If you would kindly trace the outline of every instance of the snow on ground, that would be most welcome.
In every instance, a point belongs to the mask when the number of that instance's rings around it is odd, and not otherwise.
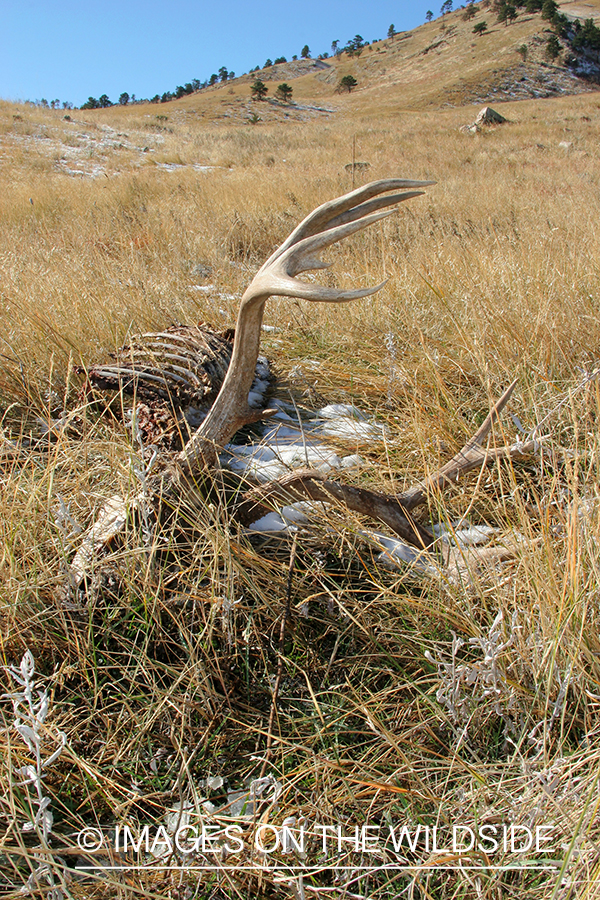
[[[156,151],[164,142],[164,136],[139,132],[131,133],[119,132],[110,126],[102,124],[91,127],[85,122],[73,120],[68,123],[61,123],[67,130],[58,134],[55,130],[43,125],[38,126],[34,134],[8,134],[2,137],[8,145],[19,146],[53,158],[56,169],[66,175],[93,178],[106,174],[110,156],[116,152],[125,150],[137,154],[141,161],[149,153]]]
[[[334,438],[358,445],[381,441],[386,436],[383,426],[365,417],[356,407],[346,404],[329,405],[312,413],[302,410],[302,417],[294,406],[276,398],[269,405],[278,411],[262,427],[262,436],[259,442],[243,445],[229,445],[221,458],[222,465],[262,483],[273,480],[298,467],[311,467],[326,472],[338,469],[360,466],[362,460],[357,453],[342,455],[333,447],[326,443],[325,438]],[[249,404],[254,408],[261,408],[269,382],[259,376],[255,381],[249,396]]]
[[[61,130],[44,125],[36,125],[34,133],[10,133],[3,135],[0,141],[0,148],[22,147],[53,159],[56,171],[71,177],[94,178],[114,173],[119,170],[115,163],[114,156],[126,151],[133,156],[133,165],[138,166],[147,164],[152,154],[163,149],[165,142],[164,135],[143,130],[129,129],[125,132],[121,132],[105,124],[92,124],[78,118],[60,122]],[[156,168],[163,171],[174,172],[189,169],[197,172],[208,173],[225,167],[198,164],[186,165],[180,163],[158,162]],[[3,155],[0,151],[0,166]],[[5,158],[10,161],[10,154]]]
[[[189,165],[177,163],[156,163],[156,168],[171,172],[189,168],[199,172],[208,172],[220,169],[224,170],[227,168],[223,166],[215,166],[195,164]]]
[[[309,467],[327,473],[337,470],[359,467],[363,462],[358,452],[345,455],[327,443],[328,438],[366,447],[386,439],[386,428],[350,404],[329,404],[312,413],[279,399],[272,399],[268,405],[277,412],[261,426],[260,440],[244,444],[229,444],[220,458],[223,466],[261,483],[272,481],[298,468]],[[421,575],[436,577],[440,571],[439,562],[427,551],[418,549],[397,538],[375,531],[359,531],[358,536],[379,552],[377,559],[380,564],[389,568],[412,568]],[[323,503],[303,501],[283,506],[262,516],[249,526],[249,531],[264,534],[292,533],[307,525],[317,516],[321,517],[325,508]],[[488,543],[500,530],[486,525],[471,525],[466,519],[453,523],[438,523],[431,526],[434,533],[446,548],[463,551],[470,547]],[[249,395],[249,404],[255,408],[264,407],[269,386],[269,373],[267,360],[263,356],[257,365],[256,377]]]

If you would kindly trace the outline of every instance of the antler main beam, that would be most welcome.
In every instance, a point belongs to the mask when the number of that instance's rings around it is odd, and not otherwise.
[[[319,253],[328,247],[390,215],[399,203],[422,194],[422,188],[436,182],[387,179],[370,184],[320,206],[304,219],[261,268],[243,295],[238,316],[231,363],[219,394],[205,420],[179,456],[178,464],[188,477],[214,463],[218,451],[240,427],[269,414],[251,409],[247,403],[259,350],[264,306],[269,296],[280,296],[332,303],[347,302],[374,294],[386,283],[360,290],[345,291],[305,282],[295,277],[302,273],[327,268],[331,265],[320,258]]]
[[[530,441],[499,447],[488,447],[484,445],[518,383],[514,381],[495,404],[480,427],[451,459],[423,481],[396,495],[378,493],[370,490],[328,480],[322,472],[308,469],[298,470],[269,483],[247,491],[239,508],[242,519],[249,523],[256,520],[260,512],[266,515],[273,501],[294,502],[301,499],[332,503],[338,502],[353,510],[385,524],[406,542],[420,549],[430,549],[435,543],[435,535],[412,517],[412,511],[460,481],[470,471],[486,467],[499,460],[525,461],[539,449],[538,441]]]

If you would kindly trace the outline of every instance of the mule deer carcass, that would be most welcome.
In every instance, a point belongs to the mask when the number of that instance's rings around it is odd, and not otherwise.
[[[145,338],[151,348],[150,383],[161,382],[170,367],[172,386],[193,381],[197,388],[212,396],[219,390],[204,420],[179,452],[152,481],[151,497],[146,494],[127,499],[111,498],[84,539],[70,569],[70,593],[79,591],[94,555],[123,529],[129,509],[151,506],[158,517],[162,508],[176,509],[182,496],[198,490],[205,474],[218,463],[218,453],[241,427],[268,417],[274,410],[257,410],[249,405],[248,398],[259,353],[263,310],[270,296],[300,298],[312,302],[344,303],[376,293],[383,285],[357,290],[340,290],[299,279],[298,275],[330,266],[320,258],[321,251],[390,215],[400,203],[423,194],[421,189],[435,182],[392,179],[374,182],[320,206],[298,225],[262,266],[242,296],[232,349],[228,337],[211,346],[208,363],[212,367],[210,385],[202,380],[199,363],[172,351],[173,330]],[[503,458],[524,459],[536,449],[533,441],[495,448],[487,446],[489,434],[515,388],[513,382],[498,401],[476,433],[449,462],[421,483],[398,495],[384,494],[331,480],[321,472],[308,469],[298,470],[269,484],[239,492],[234,513],[245,523],[259,517],[274,501],[306,499],[341,504],[386,526],[405,542],[435,556],[435,536],[429,528],[415,521],[411,513],[432,495],[454,483],[467,472]],[[113,378],[120,373],[104,368],[104,376]],[[506,554],[506,548],[496,551],[496,559]],[[168,351],[162,364],[160,355],[166,345]],[[137,342],[136,353],[147,352]],[[215,352],[221,361],[214,365]],[[173,361],[180,368],[173,371]]]

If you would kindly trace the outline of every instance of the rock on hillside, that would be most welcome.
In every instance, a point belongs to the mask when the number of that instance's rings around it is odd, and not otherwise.
[[[329,69],[332,65],[323,60],[315,59],[307,59],[305,60],[295,60],[261,69],[252,73],[248,76],[248,80],[254,80],[258,78],[264,82],[271,81],[283,82],[311,74],[316,74]]]

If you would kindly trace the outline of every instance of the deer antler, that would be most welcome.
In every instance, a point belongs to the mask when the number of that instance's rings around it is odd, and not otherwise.
[[[318,256],[322,250],[389,215],[396,204],[424,193],[418,189],[434,183],[430,181],[386,180],[373,183],[322,205],[308,216],[262,266],[242,297],[231,361],[220,391],[206,419],[178,457],[175,466],[168,466],[152,481],[151,494],[162,509],[176,509],[188,482],[215,461],[218,448],[224,445],[239,427],[269,413],[258,413],[249,407],[248,398],[259,350],[263,309],[270,295],[297,297],[319,302],[345,302],[374,294],[382,285],[360,290],[344,291],[304,282],[297,278],[299,274],[329,266]],[[485,466],[498,459],[522,459],[536,450],[537,444],[532,441],[501,447],[486,447],[487,439],[515,387],[514,382],[493,407],[483,424],[452,459],[424,481],[397,495],[383,495],[367,489],[330,481],[319,471],[304,470],[243,494],[237,509],[238,518],[249,522],[257,512],[271,500],[307,498],[322,502],[336,502],[385,524],[406,542],[431,553],[436,553],[434,533],[411,517],[411,511],[425,502],[432,493],[442,491],[471,469]],[[129,507],[148,508],[148,497],[140,495],[131,502],[112,498],[84,539],[70,570],[69,594],[76,596],[98,551],[123,530]]]
[[[329,480],[321,471],[307,469],[299,470],[262,486],[253,488],[245,493],[240,508],[241,516],[249,522],[256,520],[260,510],[267,512],[272,500],[292,502],[302,498],[325,502],[339,502],[353,510],[385,524],[406,542],[422,549],[430,549],[435,542],[434,533],[413,519],[410,512],[428,501],[431,496],[455,484],[469,471],[487,466],[500,459],[519,461],[527,460],[539,447],[539,442],[531,441],[499,447],[485,447],[484,443],[508,402],[516,386],[515,380],[495,404],[480,427],[451,459],[423,481],[396,495],[384,494]]]
[[[248,406],[248,395],[254,376],[259,351],[264,304],[270,296],[296,297],[317,302],[345,302],[375,294],[384,284],[360,290],[344,291],[305,282],[297,278],[300,273],[330,267],[318,256],[322,250],[391,214],[398,203],[423,194],[421,189],[436,182],[389,179],[372,183],[322,205],[305,218],[263,265],[243,295],[238,316],[231,361],[219,393],[205,420],[177,458],[175,466],[169,466],[152,480],[151,492],[163,509],[176,508],[180,502],[183,485],[215,462],[219,448],[224,446],[239,428],[275,411],[258,412]],[[321,486],[314,477],[308,477],[305,493],[310,496],[343,499],[351,508],[371,511],[375,518],[388,523],[397,532],[421,546],[430,546],[434,539],[429,531],[412,520],[393,499],[380,497],[372,492],[331,487],[326,481]],[[90,568],[90,561],[123,530],[129,507],[148,507],[147,497],[139,496],[131,503],[112,498],[85,537],[71,569],[68,593],[76,595]]]
[[[516,379],[509,386],[492,408],[484,421],[476,432],[472,435],[461,449],[445,464],[423,481],[413,486],[397,496],[397,500],[405,511],[410,511],[425,503],[429,497],[437,491],[441,492],[446,488],[458,482],[462,476],[473,469],[482,468],[500,459],[524,460],[531,456],[539,446],[538,442],[531,440],[524,443],[519,442],[505,447],[485,447],[484,442],[488,437],[495,423],[499,421],[501,413],[509,401],[517,384]]]
[[[269,414],[251,409],[247,400],[259,351],[262,319],[265,302],[271,296],[295,297],[318,302],[346,302],[374,294],[386,283],[360,290],[345,291],[300,281],[296,276],[304,272],[326,268],[332,264],[319,259],[320,251],[386,217],[394,211],[389,207],[422,194],[420,188],[436,183],[431,181],[413,181],[401,179],[389,179],[372,183],[320,206],[305,219],[263,265],[243,295],[237,321],[234,346],[230,365],[219,394],[206,419],[178,457],[178,462],[186,476],[214,462],[218,448],[223,446],[240,427]]]

